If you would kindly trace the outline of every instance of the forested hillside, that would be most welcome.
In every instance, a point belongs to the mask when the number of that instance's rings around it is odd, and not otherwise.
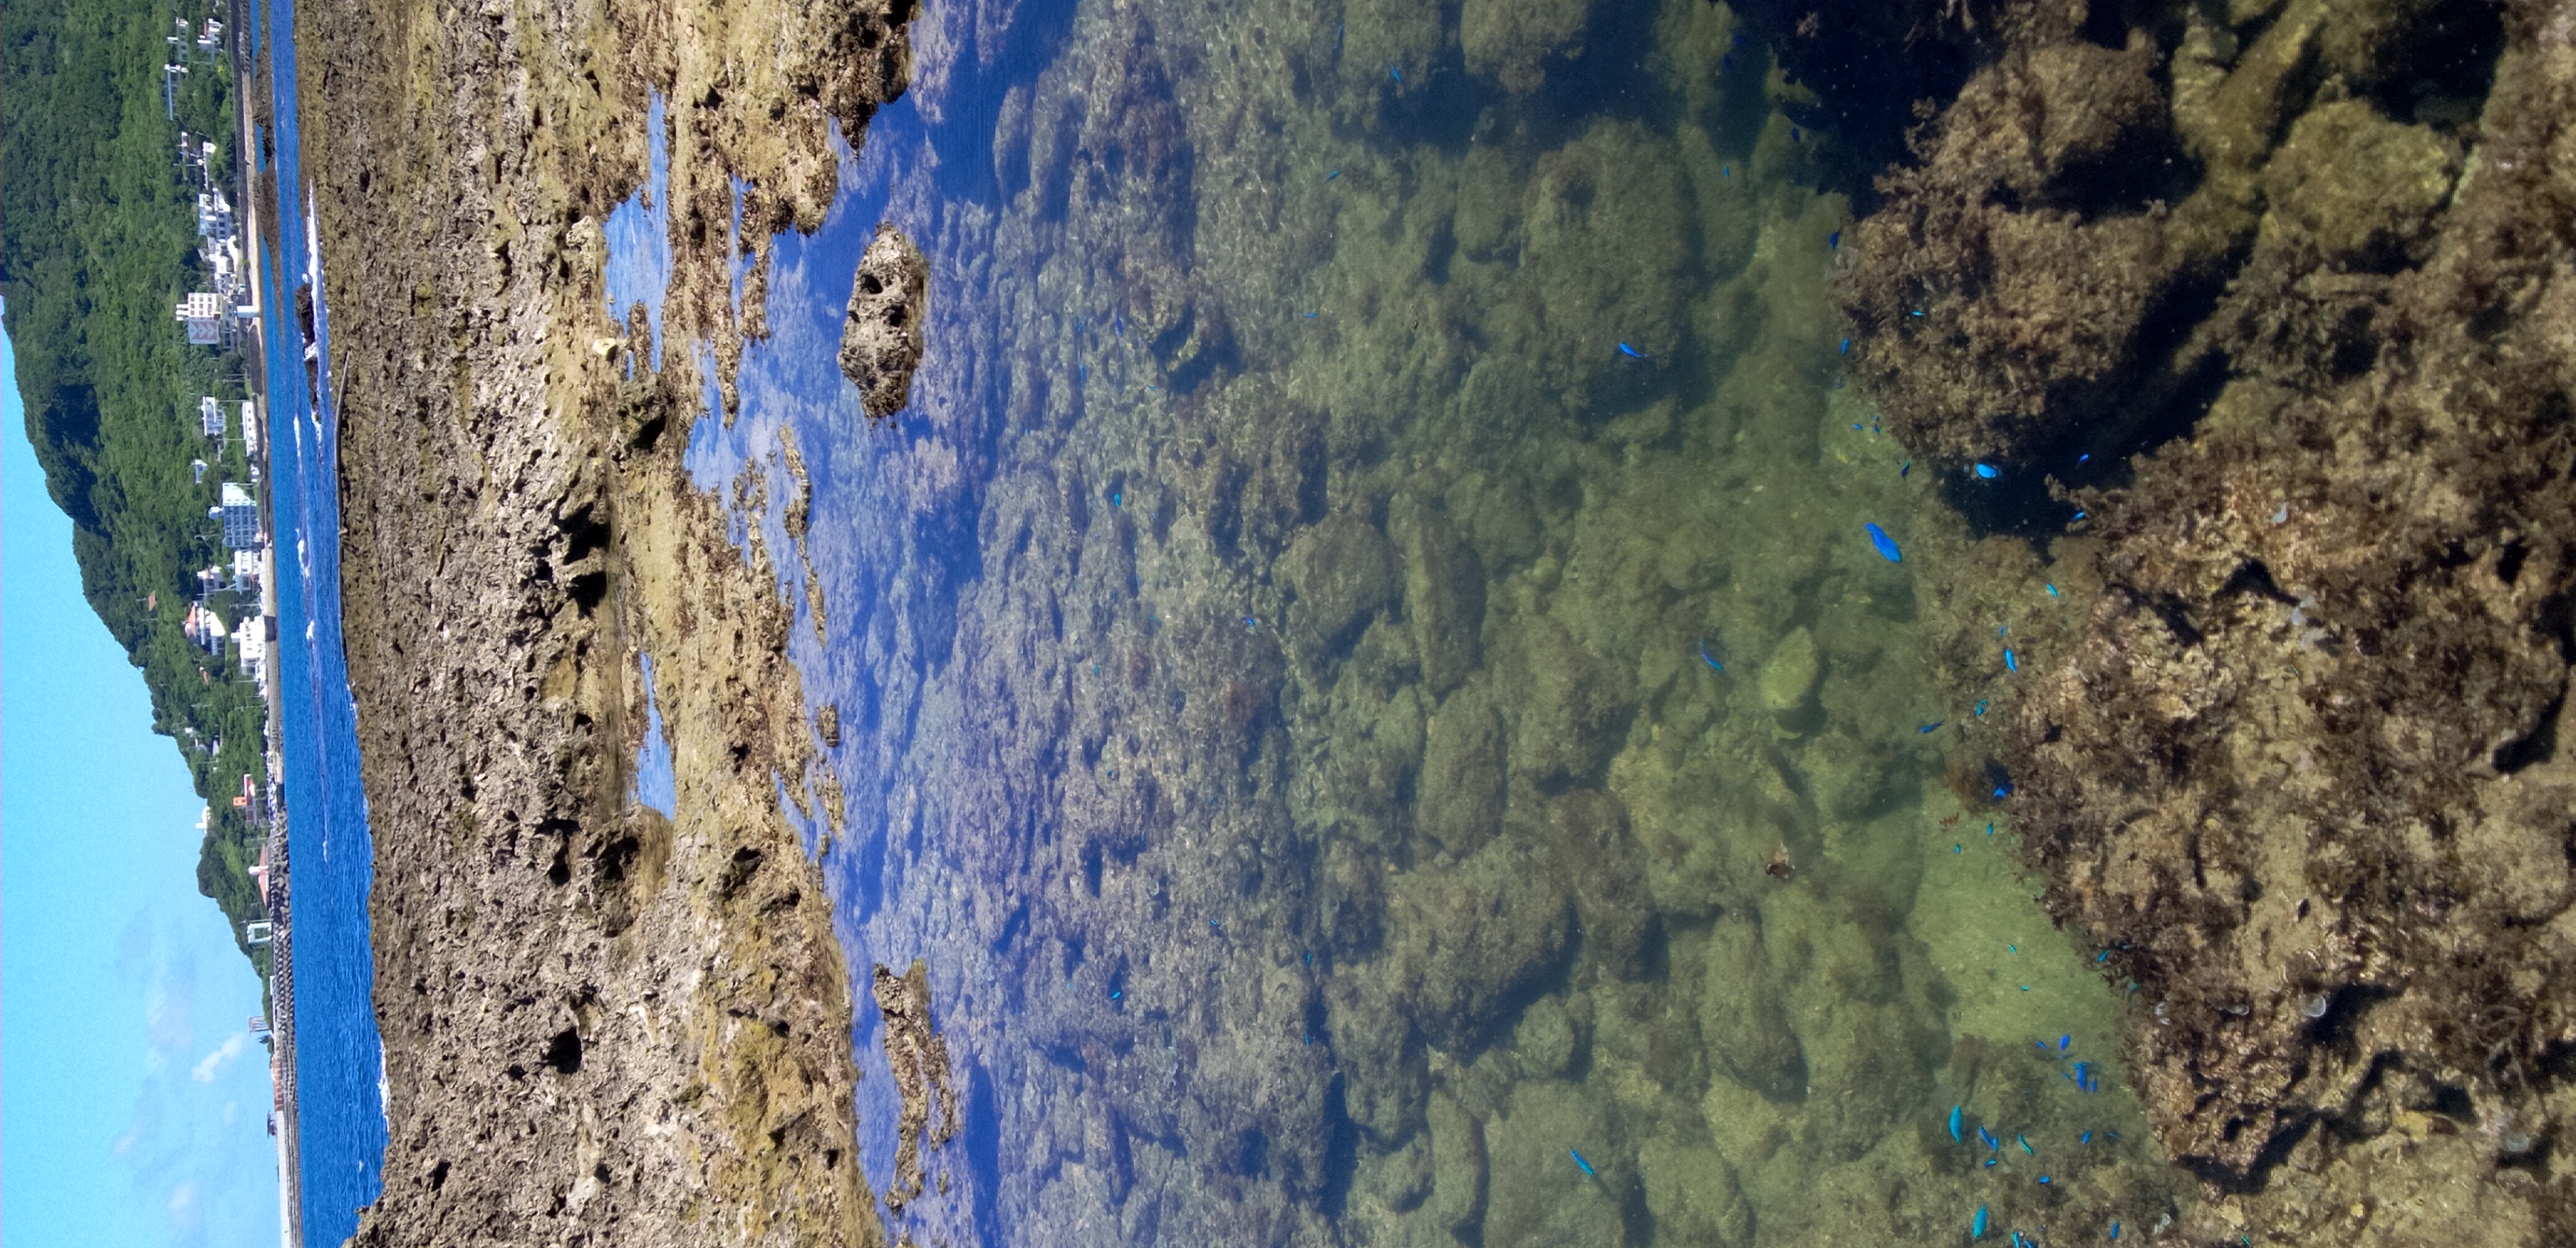
[[[199,883],[239,926],[261,910],[244,870],[256,857],[259,834],[230,803],[247,773],[264,783],[263,701],[231,655],[199,647],[182,632],[191,604],[201,600],[229,625],[259,612],[256,592],[204,594],[196,573],[228,558],[209,512],[222,481],[249,482],[237,412],[245,381],[240,357],[188,345],[171,311],[188,290],[205,288],[195,216],[195,176],[181,162],[180,131],[217,143],[213,177],[228,186],[236,147],[229,61],[173,34],[221,12],[188,0],[37,0],[0,9],[0,284],[31,439],[54,499],[75,523],[74,547],[89,604],[148,680],[156,731],[173,737],[216,814],[201,856]],[[203,436],[197,410],[202,395],[224,399],[233,422],[222,440]],[[165,64],[185,64],[170,99],[164,101]],[[199,483],[194,460],[210,465]]]

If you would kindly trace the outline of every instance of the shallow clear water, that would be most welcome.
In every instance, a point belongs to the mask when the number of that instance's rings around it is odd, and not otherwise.
[[[2189,1187],[2157,1159],[2114,1052],[2125,997],[2040,911],[2000,828],[1943,783],[1950,759],[1978,757],[1980,689],[1933,683],[1931,565],[1970,557],[1967,538],[1843,378],[1828,294],[1848,205],[1815,189],[1827,135],[1793,124],[1767,57],[1719,5],[1673,0],[1628,11],[1576,6],[1582,55],[1517,59],[1436,6],[1035,5],[926,14],[915,91],[875,120],[822,233],[780,240],[763,341],[745,353],[739,419],[698,423],[688,459],[699,483],[750,503],[741,534],[779,556],[808,702],[838,711],[841,826],[817,794],[791,793],[825,866],[854,972],[926,958],[967,1127],[893,1230],[922,1242],[1770,1244],[1962,1242],[1976,1218],[2055,1243],[2151,1229]],[[930,349],[906,414],[871,426],[833,360],[856,258],[880,217],[900,225],[932,260]],[[861,1122],[869,1175],[892,1174],[894,1087],[863,1004]],[[1998,630],[2052,609],[2040,586],[2002,584],[1979,600]],[[801,552],[783,527],[793,455],[813,484],[812,523]],[[653,262],[630,243],[612,266],[613,290]]]

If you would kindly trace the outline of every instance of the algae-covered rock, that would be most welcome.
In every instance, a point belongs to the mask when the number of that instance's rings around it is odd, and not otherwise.
[[[2264,172],[2271,208],[2262,225],[2262,245],[2285,245],[2276,235],[2292,232],[2312,242],[2325,262],[2391,269],[2404,262],[2434,214],[2448,199],[2460,161],[2456,143],[2427,126],[2399,124],[2380,115],[2366,99],[2349,99],[2317,107],[2300,117]]]
[[[1368,521],[1337,514],[1294,538],[1274,573],[1295,595],[1289,623],[1300,644],[1327,651],[1346,643],[1376,612],[1393,604],[1401,587],[1397,557],[1391,543]]]
[[[1794,1102],[1806,1096],[1807,1063],[1798,1034],[1792,1028],[1755,923],[1729,915],[1713,925],[1707,945],[1700,1028],[1717,1070],[1774,1102]]]
[[[1421,868],[1404,875],[1390,891],[1387,942],[1396,993],[1431,1042],[1452,1053],[1470,1053],[1483,1046],[1516,998],[1558,967],[1566,949],[1570,923],[1568,899],[1562,885],[1529,848],[1506,836],[1447,868]]]
[[[1611,792],[1582,788],[1561,795],[1548,804],[1556,871],[1570,884],[1576,900],[1579,924],[1577,933],[1585,961],[1614,978],[1635,978],[1649,973],[1658,917],[1636,839],[1631,835],[1623,804]]]
[[[1751,1242],[1754,1220],[1733,1167],[1713,1148],[1657,1138],[1640,1147],[1637,1162],[1644,1185],[1646,1204],[1666,1242],[1713,1248],[1738,1248]]]
[[[2026,855],[2050,874],[2050,910],[2137,982],[2145,1020],[2132,1037],[2140,1091],[2167,1152],[2206,1172],[2301,1190],[2296,1202],[2408,1202],[2445,1184],[2398,1135],[2409,1107],[2442,1103],[2488,1127],[2476,1147],[2499,1160],[2526,1154],[2534,1124],[2576,1113],[2564,1089],[2528,1078],[2576,1029],[2563,986],[2576,971],[2567,942],[2533,934],[2567,922],[2566,851],[2576,772],[2564,742],[2576,481],[2564,472],[2565,412],[2576,408],[2575,285],[2562,258],[2574,246],[2576,49],[2513,16],[2478,128],[2453,132],[2389,120],[2390,95],[2332,82],[2305,97],[2306,59],[2378,58],[2366,76],[2398,72],[2421,55],[2409,42],[2338,23],[2420,20],[2415,6],[2325,6],[2293,0],[2228,73],[2282,66],[2258,125],[2228,131],[2271,150],[2261,239],[2205,336],[2231,377],[2212,421],[2139,463],[2126,489],[2075,494],[2097,525],[2079,566],[2110,587],[2005,723]],[[2498,1243],[2553,1243],[2570,1207],[2563,1196],[2500,1181],[2473,1234]],[[2421,87],[2454,90],[2455,41]],[[2486,6],[2444,6],[2472,29]]]
[[[2172,146],[2154,42],[2138,37],[2123,51],[2074,42],[2012,51],[1973,77],[1942,117],[1922,164],[1887,176],[1885,205],[1855,227],[1861,262],[1843,284],[1842,303],[1858,329],[1860,369],[1898,436],[1918,455],[1957,461],[2027,462],[2080,435],[2086,422],[2114,416],[2147,365],[2138,334],[2201,254],[2169,238],[2161,196],[2172,192],[2166,157]]]
[[[1462,687],[1447,698],[1430,720],[1416,791],[1415,827],[1441,850],[1459,858],[1473,853],[1500,830],[1505,804],[1504,735],[1501,717],[1492,706],[1490,691],[1480,682]]]
[[[1416,1131],[1394,1150],[1363,1162],[1361,1175],[1354,1185],[1396,1211],[1408,1211],[1420,1206],[1433,1191],[1437,1174],[1431,1132]]]
[[[1469,70],[1497,78],[1508,91],[1525,94],[1538,88],[1545,79],[1545,62],[1552,57],[1574,58],[1582,55],[1582,38],[1592,0],[1468,0],[1461,6],[1459,35]]]
[[[1455,1097],[1445,1091],[1432,1094],[1428,1114],[1434,1181],[1426,1208],[1436,1225],[1465,1237],[1472,1236],[1485,1218],[1489,1181],[1488,1157],[1482,1122],[1462,1109]]]
[[[1404,601],[1406,614],[1413,629],[1424,681],[1431,696],[1443,697],[1459,686],[1482,661],[1481,632],[1485,613],[1486,575],[1482,562],[1442,509],[1426,506],[1408,509],[1402,532],[1406,542]]]
[[[1863,820],[1887,812],[1913,791],[1916,774],[1906,760],[1883,740],[1863,741],[1841,731],[1830,731],[1815,738],[1801,755],[1802,771],[1819,810],[1835,820]]]
[[[1577,411],[1591,404],[1593,391],[1617,384],[1642,389],[1685,342],[1697,247],[1678,153],[1670,141],[1632,122],[1595,123],[1580,139],[1540,157],[1526,191],[1524,265],[1537,299],[1537,320],[1520,324],[1513,348],[1535,362],[1542,386],[1567,395]],[[1622,341],[1644,355],[1642,360],[1619,352]]]
[[[1803,626],[1789,632],[1774,648],[1763,664],[1757,684],[1764,707],[1777,716],[1790,717],[1808,709],[1821,676],[1821,659],[1811,631]]]
[[[1578,998],[1586,1004],[1582,1015],[1569,1008],[1565,998],[1551,994],[1531,1004],[1514,1028],[1511,1044],[1514,1061],[1524,1077],[1549,1078],[1566,1075],[1580,1063],[1588,1040],[1588,997]]]
[[[1420,1036],[1410,1022],[1365,975],[1344,975],[1328,980],[1326,1020],[1334,1054],[1344,1074],[1345,1113],[1370,1138],[1383,1147],[1392,1147],[1420,1130],[1430,1089],[1426,1053]]]
[[[1596,782],[1614,753],[1623,745],[1637,706],[1614,669],[1586,649],[1565,626],[1547,615],[1524,616],[1503,672],[1518,708],[1511,739],[1511,759],[1515,773],[1546,789]]]
[[[1635,1168],[1623,1153],[1604,1098],[1576,1085],[1552,1081],[1517,1084],[1508,1113],[1487,1124],[1485,1136],[1492,1171],[1484,1229],[1487,1244],[1563,1244],[1571,1248],[1615,1248],[1623,1243],[1622,1205],[1637,1183]],[[1580,1151],[1595,1173],[1587,1176],[1571,1154]]]

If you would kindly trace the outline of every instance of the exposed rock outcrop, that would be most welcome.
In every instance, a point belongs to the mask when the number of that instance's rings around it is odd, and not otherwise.
[[[890,224],[881,224],[859,263],[845,317],[838,358],[843,373],[861,392],[862,411],[872,420],[889,417],[908,404],[912,379],[925,351],[923,332],[928,291],[928,267],[917,247]]]
[[[321,214],[341,429],[345,631],[377,867],[371,914],[390,1131],[383,1195],[360,1221],[359,1244],[878,1244],[884,1240],[853,1143],[850,990],[816,871],[774,800],[779,776],[801,777],[812,740],[784,643],[791,620],[765,553],[733,546],[720,501],[696,489],[678,460],[703,382],[685,350],[656,374],[650,345],[604,313],[600,218],[643,177],[648,91],[672,100],[671,230],[677,259],[664,330],[716,346],[720,373],[739,350],[728,286],[733,176],[751,184],[750,222],[817,223],[836,183],[827,120],[856,136],[875,106],[902,89],[907,61],[901,3],[729,8],[722,15],[538,5],[487,15],[442,4],[360,0],[300,29],[305,153]],[[632,801],[628,774],[647,721],[639,654],[648,654],[677,773],[675,819]],[[770,50],[751,59],[714,54],[731,40]]]

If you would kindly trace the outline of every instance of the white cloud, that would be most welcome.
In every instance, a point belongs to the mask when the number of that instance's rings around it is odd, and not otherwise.
[[[208,1054],[192,1068],[192,1078],[198,1083],[211,1083],[219,1069],[225,1064],[242,1053],[247,1045],[245,1033],[235,1033],[216,1049]]]

